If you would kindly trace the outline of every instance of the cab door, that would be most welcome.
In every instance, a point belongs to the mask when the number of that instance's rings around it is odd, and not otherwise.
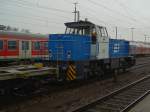
[[[105,59],[109,58],[109,39],[106,28],[104,27],[102,27],[96,26],[96,30],[98,39],[97,45],[96,49],[97,47],[97,58],[100,59]]]
[[[20,58],[23,59],[30,59],[31,57],[31,42],[29,41],[20,41]]]

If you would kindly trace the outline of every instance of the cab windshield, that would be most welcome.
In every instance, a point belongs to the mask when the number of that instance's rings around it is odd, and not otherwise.
[[[65,34],[69,34],[80,35],[86,35],[90,36],[90,29],[88,28],[84,29],[86,28],[82,29],[84,28],[80,29],[82,28],[66,28]]]

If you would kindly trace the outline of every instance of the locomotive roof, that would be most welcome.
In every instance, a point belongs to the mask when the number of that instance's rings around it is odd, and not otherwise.
[[[20,32],[8,31],[0,31],[0,34],[10,35],[23,36],[37,37],[48,37],[48,35],[41,34],[37,34],[27,33]]]
[[[77,22],[69,22],[65,23],[66,26],[70,28],[85,28],[94,27],[96,25],[89,21],[79,21]]]
[[[66,26],[70,28],[82,28],[80,29],[85,28],[94,27],[95,25],[95,24],[89,21],[79,21],[77,22],[69,22],[65,23],[65,27]],[[98,26],[102,28],[104,27],[102,26]]]

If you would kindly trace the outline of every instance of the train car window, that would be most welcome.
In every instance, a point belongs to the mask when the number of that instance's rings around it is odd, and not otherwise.
[[[15,41],[8,41],[8,48],[9,50],[13,50],[17,49],[17,42]]]
[[[44,48],[47,49],[48,47],[48,42],[44,42]]]
[[[3,50],[3,42],[4,41],[0,40],[0,50]]]
[[[23,41],[22,44],[22,50],[29,50],[29,42],[25,41]]]
[[[40,50],[40,42],[36,42],[32,43],[34,44],[34,49],[36,50]]]

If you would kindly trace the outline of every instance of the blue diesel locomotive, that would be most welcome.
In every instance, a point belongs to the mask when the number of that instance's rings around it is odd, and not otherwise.
[[[94,23],[87,21],[80,21],[76,22],[71,22],[65,23],[66,28],[65,33],[66,34],[50,34],[49,37],[49,43],[48,47],[49,51],[49,57],[51,61],[51,64],[57,67],[58,69],[57,79],[62,80],[68,80],[70,81],[78,79],[86,79],[90,77],[96,76],[100,79],[102,75],[104,75],[106,71],[115,71],[121,69],[125,70],[126,69],[133,66],[135,64],[135,60],[134,57],[130,56],[129,53],[129,41],[124,40],[110,39],[108,35],[106,27],[95,25]]]

